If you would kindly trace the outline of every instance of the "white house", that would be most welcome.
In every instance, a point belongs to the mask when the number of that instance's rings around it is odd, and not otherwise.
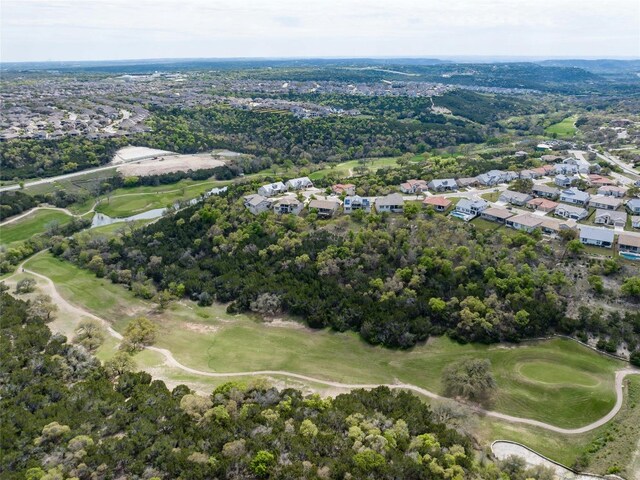
[[[530,233],[541,225],[542,221],[542,217],[528,213],[523,213],[506,219],[505,225],[518,230],[525,231]]]
[[[279,214],[289,214],[298,215],[301,211],[304,205],[299,201],[294,196],[290,195],[278,199],[274,201],[272,206],[274,213]]]
[[[632,228],[636,228],[640,229],[640,216],[632,216],[631,218]]]
[[[556,208],[554,214],[566,219],[572,219],[577,221],[586,218],[589,214],[588,210],[584,208],[576,206],[567,205],[559,204]]]
[[[597,209],[595,214],[594,223],[599,224],[607,225],[617,227],[625,227],[627,220],[627,213],[625,212],[614,211],[602,209]]]
[[[545,185],[534,185],[532,189],[533,193],[538,196],[547,198],[554,199],[558,198],[560,194],[560,190],[556,188]]]
[[[330,217],[334,215],[338,210],[340,203],[338,200],[330,199],[314,199],[309,202],[308,207],[311,210],[316,210],[319,217]]]
[[[368,213],[372,210],[371,209],[375,202],[376,198],[374,197],[362,197],[355,195],[345,197],[343,205],[345,215],[357,210],[362,210]]]
[[[458,202],[456,206],[455,211],[465,215],[477,216],[483,211],[489,208],[489,204],[485,201],[481,199],[469,199],[463,198]]]
[[[609,196],[613,196],[619,198],[624,197],[628,189],[624,187],[615,186],[611,185],[605,185],[598,188],[597,193],[600,195]]]
[[[630,200],[626,203],[626,207],[628,211],[632,214],[636,215],[640,214],[640,199],[639,199],[633,198],[635,199]]]
[[[434,179],[429,182],[428,185],[428,189],[436,192],[453,191],[457,191],[458,187],[457,183],[455,179]]]
[[[281,194],[287,192],[288,188],[284,183],[280,182],[273,183],[261,186],[258,190],[258,194],[266,197],[270,197]]]
[[[396,213],[402,213],[404,210],[404,201],[402,195],[397,193],[393,193],[382,197],[378,197],[375,202],[376,211],[379,213],[387,212]]]
[[[593,208],[609,210],[615,210],[619,208],[622,204],[622,199],[610,196],[597,195],[590,198],[589,202],[589,206]]]
[[[421,193],[428,189],[426,180],[410,179],[400,185],[400,189],[403,193],[412,194]]]
[[[270,209],[273,200],[263,196],[259,194],[252,194],[244,197],[244,205],[252,214],[257,215],[261,213]]]
[[[608,248],[612,247],[614,240],[614,231],[610,229],[580,225],[579,229],[580,231],[580,242],[586,245],[593,245]]]
[[[618,240],[619,251],[622,252],[640,253],[640,237],[638,236],[625,233],[620,233]]]
[[[292,179],[286,182],[287,187],[292,190],[298,190],[313,187],[312,181],[307,177],[301,177],[299,178]]]
[[[589,194],[578,189],[574,187],[566,190],[562,191],[560,195],[560,201],[573,204],[586,206],[589,200],[590,196]]]
[[[518,206],[522,206],[526,204],[530,200],[533,198],[531,195],[514,191],[509,190],[505,190],[499,197],[499,201],[512,204]]]

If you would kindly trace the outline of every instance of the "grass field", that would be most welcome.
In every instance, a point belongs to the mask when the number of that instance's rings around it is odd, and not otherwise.
[[[352,383],[392,383],[396,381],[411,383],[438,392],[442,391],[440,380],[442,369],[451,362],[464,358],[479,357],[491,360],[498,385],[498,392],[491,408],[508,414],[532,418],[565,427],[576,427],[592,422],[607,413],[614,405],[613,372],[623,364],[597,354],[571,341],[558,339],[515,347],[472,345],[460,345],[446,338],[438,338],[407,351],[396,351],[364,344],[356,334],[309,330],[300,326],[268,326],[245,315],[229,315],[221,305],[203,308],[191,303],[176,303],[162,315],[152,310],[154,306],[133,297],[129,291],[47,254],[35,257],[26,266],[50,277],[69,300],[113,322],[115,328],[121,331],[131,316],[143,314],[153,319],[161,329],[157,346],[170,349],[179,361],[193,368],[221,372],[235,372],[266,369],[291,371],[331,380]],[[551,376],[547,371],[551,365],[562,365],[561,372]]]
[[[559,137],[567,137],[574,136],[577,131],[575,124],[578,116],[571,116],[566,118],[560,122],[553,124],[545,128],[545,134],[550,135],[556,134],[558,138]]]
[[[359,160],[353,160],[340,163],[333,168],[328,167],[314,172],[309,175],[310,180],[317,180],[323,178],[331,173],[337,174],[341,177],[348,177],[355,167],[362,165]],[[397,167],[397,157],[385,157],[383,158],[367,159],[365,166],[373,171],[386,167]]]
[[[21,219],[1,227],[0,236],[0,244],[7,245],[12,243],[26,240],[37,234],[45,232],[48,225],[55,222],[61,225],[69,222],[72,217],[60,211],[56,210],[41,209],[33,212]]]

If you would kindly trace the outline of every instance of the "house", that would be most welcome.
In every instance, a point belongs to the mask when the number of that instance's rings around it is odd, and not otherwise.
[[[425,198],[422,202],[424,206],[432,206],[435,210],[439,212],[443,212],[447,210],[451,205],[452,201],[444,197],[435,196]]]
[[[607,225],[617,227],[625,227],[627,220],[627,213],[602,209],[597,209],[595,214],[594,223],[599,224]]]
[[[593,208],[603,209],[610,210],[615,210],[619,208],[622,204],[622,199],[609,196],[597,195],[591,197],[589,201],[589,206]]]
[[[536,150],[539,151],[548,151],[552,150],[552,147],[550,145],[543,143],[541,143],[536,146]]]
[[[635,198],[630,200],[626,203],[626,207],[628,211],[632,214],[640,214],[640,199],[635,199]]]
[[[351,184],[336,184],[331,187],[332,192],[337,195],[343,195],[341,194],[351,195],[355,195],[355,185]]]
[[[492,221],[504,224],[508,218],[513,216],[513,213],[508,210],[503,208],[493,207],[489,207],[481,212],[481,218]]]
[[[292,190],[299,190],[307,188],[313,187],[312,181],[307,177],[302,177],[298,178],[292,179],[286,182],[287,187]]]
[[[590,163],[585,160],[574,157],[566,157],[562,162],[563,164],[568,165],[572,165],[576,167],[578,172],[588,174],[590,170]]]
[[[628,189],[624,187],[621,187],[609,185],[605,185],[598,188],[597,193],[600,195],[611,196],[615,197],[620,198],[624,197]]]
[[[258,194],[266,197],[270,197],[281,194],[287,192],[288,188],[284,183],[280,182],[273,183],[261,186],[258,190]]]
[[[560,201],[573,204],[586,206],[589,200],[590,196],[589,194],[578,189],[574,187],[566,190],[562,191],[560,195]]]
[[[378,197],[375,202],[376,211],[379,213],[387,212],[396,213],[402,213],[404,210],[404,201],[402,195],[397,193],[393,193],[382,197]]]
[[[554,182],[557,186],[565,188],[570,187],[573,179],[563,174],[560,174],[555,177]]]
[[[572,219],[578,221],[588,217],[589,213],[585,208],[575,206],[559,204],[554,211],[555,215],[567,219]]]
[[[480,199],[467,199],[463,198],[456,204],[455,212],[458,212],[459,214],[471,216],[472,218],[478,215],[483,211],[489,208],[489,204],[485,201]]]
[[[426,180],[410,179],[400,185],[400,189],[402,193],[412,194],[421,193],[428,189]]]
[[[579,171],[577,166],[572,164],[560,163],[553,165],[554,171],[556,175],[562,174],[567,175],[573,175],[578,173]]]
[[[619,251],[622,252],[640,253],[640,236],[630,234],[626,233],[621,233],[618,238]]]
[[[554,170],[554,166],[552,165],[542,165],[544,166],[534,168],[530,170],[540,175],[541,176],[552,175],[555,173]]]
[[[541,177],[544,173],[542,173],[533,169],[525,169],[520,172],[519,178],[524,179],[536,179]]]
[[[533,198],[527,202],[527,207],[528,207],[534,210],[538,210],[544,212],[550,212],[554,210],[559,204],[551,200],[543,198]]]
[[[436,192],[453,191],[457,191],[458,187],[455,179],[433,179],[428,184],[428,189]]]
[[[512,204],[518,206],[522,206],[526,204],[530,200],[533,198],[531,195],[514,191],[506,190],[499,196],[499,201]]]
[[[563,230],[574,230],[577,228],[577,224],[575,220],[567,219],[569,220],[560,220],[550,217],[545,216],[540,218],[542,221],[539,227],[545,234],[554,235],[558,233]]]
[[[518,172],[512,171],[506,171],[502,172],[503,176],[503,182],[511,182],[518,179],[520,175],[519,174]]]
[[[547,163],[553,163],[559,160],[562,160],[562,157],[554,155],[545,154],[540,157],[540,160]]]
[[[327,218],[333,216],[338,210],[340,206],[340,201],[333,199],[314,199],[309,202],[308,207],[311,210],[317,210],[318,217],[323,217]]]
[[[479,180],[475,177],[465,177],[463,178],[458,178],[456,181],[458,187],[461,188],[465,188],[474,187],[478,185],[479,184]]]
[[[632,216],[631,219],[632,228],[639,228],[640,230],[640,216]]]
[[[295,196],[289,195],[278,199],[273,202],[272,207],[274,213],[279,214],[290,214],[297,215],[302,211],[303,205]]]
[[[560,190],[556,189],[556,188],[545,185],[533,185],[532,192],[536,195],[540,197],[548,198],[553,199],[557,199],[560,194]]]
[[[261,213],[270,209],[273,200],[263,196],[259,194],[252,194],[244,197],[244,205],[252,214],[257,215]]]
[[[538,216],[533,215],[529,213],[524,213],[508,218],[505,223],[508,226],[517,230],[525,231],[530,233],[535,229],[540,226],[542,222],[542,218]]]
[[[592,174],[588,175],[588,180],[590,184],[596,186],[611,185],[615,185],[614,181],[608,178],[595,174]]]
[[[579,227],[580,233],[580,242],[586,245],[593,245],[608,248],[612,247],[614,240],[614,231],[609,229],[582,225]]]
[[[491,171],[478,175],[477,178],[480,184],[487,186],[493,186],[503,182],[507,179],[506,178],[503,172],[496,170],[491,170]]]
[[[362,197],[356,195],[345,197],[343,206],[345,214],[349,214],[357,210],[362,210],[369,213],[376,200],[375,197]]]

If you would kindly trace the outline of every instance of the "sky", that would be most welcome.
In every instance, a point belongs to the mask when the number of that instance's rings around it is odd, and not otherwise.
[[[0,0],[0,60],[4,62],[29,61],[105,60],[161,58],[298,57],[416,57],[445,58],[453,56],[611,58],[640,57],[640,0],[274,0]]]

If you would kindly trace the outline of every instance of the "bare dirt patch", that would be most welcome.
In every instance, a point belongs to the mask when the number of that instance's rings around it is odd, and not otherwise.
[[[159,156],[172,154],[172,152],[144,147],[128,146],[117,151],[112,160],[111,163],[115,165],[139,159],[149,158],[155,156]]]
[[[181,325],[188,330],[193,332],[205,334],[214,333],[219,330],[219,327],[211,325],[206,325],[188,322],[182,322]]]
[[[120,166],[117,170],[125,176],[145,176],[165,174],[181,171],[208,169],[224,166],[224,162],[207,153],[206,154],[163,156],[156,157],[138,162]]]

